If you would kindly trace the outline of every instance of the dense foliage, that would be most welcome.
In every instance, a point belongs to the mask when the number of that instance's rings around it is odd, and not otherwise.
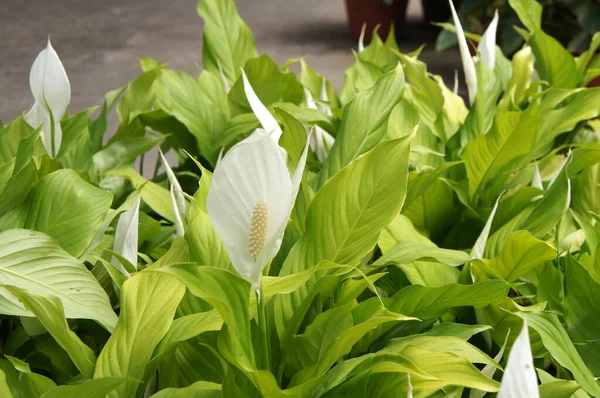
[[[584,88],[599,73],[593,55],[600,44],[600,34],[595,35],[590,50],[575,58],[541,28],[541,7],[533,0],[510,1],[526,29],[518,29],[526,44],[509,61],[496,46],[492,27],[482,39],[477,63],[471,58],[459,28],[470,106],[437,76],[419,59],[419,51],[400,53],[392,36],[384,41],[376,35],[347,71],[341,93],[301,58],[279,66],[267,55],[258,56],[251,32],[238,15],[233,0],[200,0],[197,11],[204,20],[203,71],[194,77],[148,58],[141,59],[142,73],[125,87],[108,93],[97,117],[92,109],[65,115],[70,96],[69,81],[50,43],[33,65],[30,82],[36,105],[0,130],[0,397],[44,397],[444,397],[534,397],[543,397],[600,396],[600,307],[596,301],[600,294],[600,89]],[[154,170],[139,170],[133,165],[156,147],[174,152],[179,164],[173,171],[161,155]],[[116,108],[119,128],[107,135],[107,117]],[[299,63],[299,77],[288,70]]]

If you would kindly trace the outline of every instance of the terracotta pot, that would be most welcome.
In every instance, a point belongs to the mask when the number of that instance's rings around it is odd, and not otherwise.
[[[408,0],[395,0],[391,5],[387,5],[381,0],[346,0],[346,6],[350,31],[352,37],[356,42],[359,39],[363,24],[366,24],[365,40],[365,44],[369,43],[371,39],[372,33],[376,26],[379,25],[378,34],[385,39],[387,37],[391,27],[397,21],[403,22],[405,16]]]

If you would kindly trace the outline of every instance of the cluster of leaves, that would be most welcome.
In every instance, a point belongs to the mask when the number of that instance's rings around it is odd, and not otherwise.
[[[554,37],[571,51],[582,51],[589,47],[593,35],[600,30],[600,3],[596,0],[541,0],[544,10],[542,18],[542,25],[545,31]],[[483,31],[484,27],[491,19],[495,9],[499,10],[502,23],[500,27],[499,42],[500,47],[507,53],[512,53],[518,50],[523,44],[523,38],[513,29],[513,25],[520,25],[519,15],[509,6],[510,0],[499,0],[491,2],[486,0],[461,0],[459,13],[465,24],[465,28],[473,33],[479,33]],[[446,31],[442,31],[438,37],[436,48],[441,51],[456,45],[456,36]]]
[[[499,391],[504,367],[521,329],[529,333],[541,397],[600,396],[600,310],[594,301],[600,294],[600,143],[600,89],[583,88],[598,73],[592,56],[600,44],[598,33],[590,50],[576,58],[541,29],[541,8],[534,0],[510,1],[526,29],[519,30],[527,44],[509,61],[496,46],[493,64],[475,63],[476,86],[470,107],[418,58],[420,50],[400,54],[392,36],[384,42],[376,35],[347,71],[341,93],[300,58],[279,66],[266,55],[257,56],[253,36],[238,15],[233,0],[200,0],[197,10],[205,23],[202,72],[197,78],[149,59],[141,59],[142,74],[125,87],[109,93],[98,118],[90,119],[93,109],[60,119],[61,142],[55,156],[48,155],[35,129],[22,117],[0,128],[0,343],[0,396],[5,397],[305,397],[490,396]],[[250,282],[238,275],[206,209],[213,174],[221,153],[247,137],[261,125],[247,98],[241,68],[260,100],[283,127],[280,143],[291,165],[299,164],[307,141],[307,127],[316,126],[298,194],[278,252],[261,280],[262,323]],[[157,145],[176,154],[180,167],[161,175],[159,161],[149,180],[133,163]],[[108,114],[115,104],[120,121],[116,132],[104,145]],[[527,372],[506,368],[505,377]],[[299,78],[288,69],[299,62]]]

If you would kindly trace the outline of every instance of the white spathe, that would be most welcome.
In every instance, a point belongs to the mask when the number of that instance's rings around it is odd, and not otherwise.
[[[42,126],[41,135],[42,141],[48,153],[53,157],[58,153],[62,139],[62,133],[60,122],[70,102],[71,93],[70,84],[65,70],[56,52],[48,39],[47,47],[41,51],[34,61],[30,73],[30,86],[34,99],[34,104],[31,109],[23,118],[33,129]],[[54,130],[54,152],[52,148],[52,130]]]
[[[449,0],[453,19],[456,29],[456,33],[468,91],[470,104],[473,105],[478,89],[477,77],[474,60],[470,53],[469,47],[460,21],[452,0]],[[478,46],[479,58],[489,69],[494,70],[496,59],[496,41],[497,29],[499,18],[497,9],[492,21],[484,33]]]
[[[277,144],[282,132],[276,121],[256,96],[243,73],[244,86],[250,105],[264,128],[255,130],[250,136],[232,147],[218,163],[213,175],[207,199],[207,212],[216,231],[226,248],[233,266],[240,275],[251,283],[253,289],[258,292],[263,270],[280,249],[282,238],[297,196],[305,165],[308,149],[308,140],[294,173],[291,177],[286,164],[287,153]]]
[[[501,383],[500,389],[498,393],[498,398],[539,398],[539,393],[536,372],[534,366],[526,320],[521,331],[514,343],[510,353]]]
[[[175,236],[180,237],[185,234],[182,214],[184,218],[186,214],[186,202],[182,188],[163,153],[159,147],[159,153],[164,166],[169,181],[171,200],[175,218],[175,225],[176,229]]]
[[[247,78],[245,71],[242,68],[242,74],[244,90],[251,108],[266,132],[270,134],[273,140],[278,143],[282,133],[282,131],[278,123],[261,101],[255,93]]]
[[[498,10],[496,10],[492,21],[484,33],[478,46],[478,50],[480,55],[480,59],[486,66],[492,70],[494,70],[496,61],[496,40],[497,30],[499,18]]]
[[[477,91],[477,79],[475,65],[470,53],[467,41],[461,24],[454,6],[452,0],[449,0],[453,19],[455,25],[459,48],[465,76],[465,80],[468,88],[469,100],[471,105],[473,104]]]
[[[234,267],[240,275],[251,283],[254,290],[258,290],[262,273],[266,265],[277,253],[281,245],[283,234],[292,210],[306,160],[306,148],[292,178],[281,155],[279,146],[275,143],[270,134],[262,129],[256,129],[253,134],[230,149],[219,163],[214,172],[207,200],[207,211],[216,231],[224,244]]]
[[[333,146],[335,139],[326,131],[322,128],[315,125],[314,128],[314,134],[311,135],[310,142],[310,146],[319,161],[324,162],[328,155],[329,149]],[[313,109],[319,109],[326,113],[332,112],[324,105],[317,105],[309,90],[305,88],[305,94],[308,108]],[[325,81],[323,84],[325,89],[321,93],[321,101],[327,101],[327,90],[326,92]]]
[[[141,196],[138,196],[132,208],[122,213],[119,218],[115,232],[115,237],[113,247],[113,251],[128,261],[137,269],[138,237],[139,212]],[[124,267],[118,259],[113,256],[111,262],[119,271],[128,277],[131,275],[129,273]]]

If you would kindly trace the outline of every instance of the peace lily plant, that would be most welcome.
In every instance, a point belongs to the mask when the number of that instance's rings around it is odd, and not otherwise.
[[[34,98],[34,103],[31,109],[25,114],[24,119],[31,127],[36,128],[41,127],[41,133],[42,141],[48,153],[53,157],[58,153],[62,139],[62,131],[60,121],[64,116],[70,101],[71,93],[70,84],[65,70],[49,39],[46,48],[40,52],[32,65],[29,79],[31,91]]]
[[[107,94],[101,107],[67,114],[71,89],[64,69],[50,42],[32,64],[30,82],[35,104],[25,115],[0,126],[0,397],[156,397],[494,397],[600,397],[599,313],[593,299],[600,295],[599,250],[600,90],[585,87],[599,75],[595,53],[600,46],[598,33],[588,51],[575,58],[541,28],[543,6],[533,0],[509,0],[523,27],[516,29],[526,43],[509,60],[496,45],[497,15],[482,37],[463,32],[458,19],[444,27],[458,34],[469,103],[458,95],[458,79],[451,89],[419,59],[419,50],[403,54],[392,36],[361,45],[339,91],[304,58],[278,65],[267,55],[258,55],[251,31],[241,19],[232,0],[200,0],[197,9],[204,22],[202,70],[198,77],[166,67],[165,60],[140,59],[140,76]],[[115,111],[119,124],[110,131],[107,117]],[[157,159],[153,169],[143,168],[149,158]],[[299,62],[298,75],[288,69]]]

